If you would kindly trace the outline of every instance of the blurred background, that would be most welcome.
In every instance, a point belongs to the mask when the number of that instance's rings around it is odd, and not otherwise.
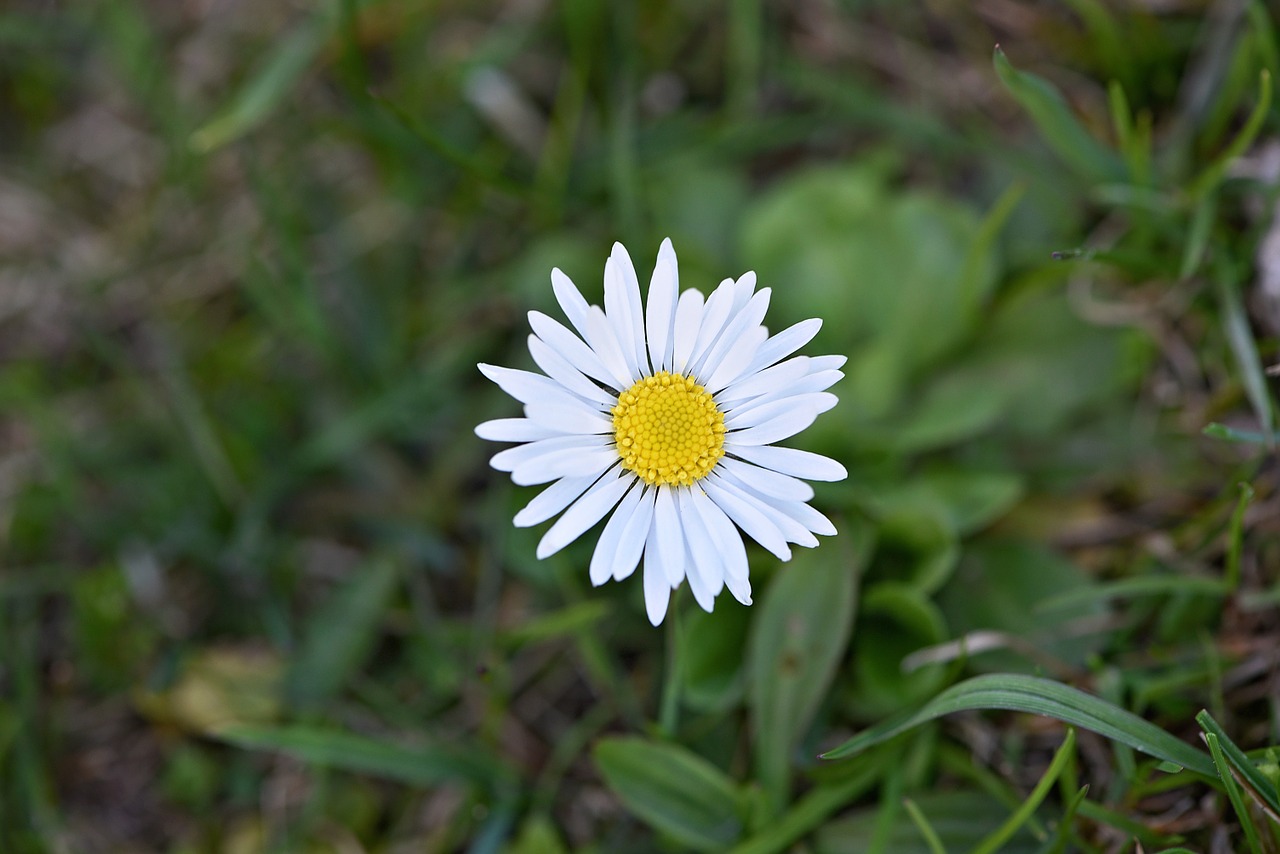
[[[1198,745],[1192,715],[1205,706],[1248,748],[1277,743],[1279,522],[1271,379],[1280,328],[1280,239],[1271,231],[1280,162],[1269,76],[1278,73],[1274,8],[1229,0],[920,0],[472,1],[12,0],[0,7],[0,852],[727,851],[914,852],[970,850],[1022,805],[1065,735],[1056,721],[1005,714],[952,717],[851,761],[817,761],[818,752],[976,672],[1034,673],[1082,687]],[[477,360],[529,369],[527,311],[558,313],[548,279],[558,265],[597,303],[609,245],[623,240],[646,282],[661,239],[672,237],[683,286],[703,289],[750,269],[774,290],[771,329],[813,316],[827,321],[810,352],[848,355],[840,405],[795,443],[844,461],[851,476],[814,499],[842,534],[784,566],[752,546],[753,608],[722,596],[709,616],[684,595],[661,631],[647,625],[636,580],[592,590],[585,572],[595,534],[543,562],[510,517],[534,495],[491,470],[473,425],[518,409],[476,371]],[[1205,784],[1161,775],[1144,756],[1081,730],[1069,779],[1091,789],[1082,801],[1065,785],[1019,823],[1001,850],[1239,850],[1240,818]]]

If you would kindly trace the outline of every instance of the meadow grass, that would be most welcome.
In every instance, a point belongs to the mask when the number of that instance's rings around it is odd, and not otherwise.
[[[1280,329],[1275,14],[1263,3],[646,3],[333,0],[316,4],[126,0],[69,5],[20,0],[0,9],[0,852],[656,851],[957,852],[1279,851],[1280,526],[1272,365]],[[533,556],[542,529],[514,529],[510,519],[533,495],[490,469],[475,424],[517,412],[475,369],[479,360],[528,368],[526,312],[558,313],[547,276],[558,265],[599,303],[601,263],[614,239],[629,245],[645,280],[654,249],[669,235],[679,253],[682,286],[706,290],[751,268],[774,290],[771,325],[824,317],[815,350],[849,356],[837,406],[798,441],[848,467],[846,482],[818,485],[815,502],[841,533],[786,564],[750,545],[754,606],[722,596],[710,615],[679,594],[661,630],[648,625],[637,578],[592,589],[587,574],[594,534],[542,562]]]

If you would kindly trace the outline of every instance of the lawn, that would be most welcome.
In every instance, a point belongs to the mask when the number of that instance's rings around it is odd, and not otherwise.
[[[1279,14],[1265,2],[835,0],[614,3],[591,0],[268,0],[15,0],[0,8],[0,854],[155,852],[733,852],[737,853],[1280,852],[1280,502],[1275,387],[1280,355]],[[778,391],[800,395],[772,416],[813,425],[778,443],[824,456],[847,477],[759,475],[778,500],[740,505],[716,490],[748,467],[731,443],[753,416],[715,389],[731,448],[704,481],[659,487],[655,518],[682,520],[688,558],[659,614],[651,579],[672,565],[656,533],[631,577],[614,559],[632,497],[595,478],[591,518],[525,509],[551,477],[505,463],[482,421],[565,417],[553,388],[514,400],[477,365],[553,373],[545,341],[563,323],[603,354],[553,268],[621,325],[621,243],[646,294],[670,273],[708,297],[701,330],[754,271],[769,334],[821,319]],[[689,375],[769,346],[756,323],[688,343]],[[682,360],[674,289],[666,355],[637,315],[639,360]],[[622,384],[577,363],[583,394],[625,404]],[[729,530],[708,523],[697,495],[726,510]],[[818,472],[813,455],[768,457]],[[615,421],[601,434],[616,464]]]

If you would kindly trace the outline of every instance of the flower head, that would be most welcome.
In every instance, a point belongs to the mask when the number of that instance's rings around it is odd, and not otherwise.
[[[524,405],[524,417],[488,421],[475,428],[481,439],[520,443],[495,455],[490,463],[520,485],[551,484],[514,517],[516,526],[533,526],[561,514],[538,544],[537,557],[545,558],[569,544],[612,511],[595,548],[588,573],[594,586],[630,576],[642,560],[646,609],[651,623],[658,625],[666,614],[670,592],[687,579],[696,601],[708,612],[724,586],[744,605],[751,602],[746,551],[739,528],[784,562],[791,557],[790,545],[817,546],[815,534],[834,535],[832,522],[808,505],[814,491],[803,479],[829,481],[846,478],[844,466],[824,456],[771,444],[799,433],[837,401],[826,389],[842,377],[843,356],[790,356],[815,336],[822,322],[808,319],[772,336],[762,324],[771,290],[755,291],[755,273],[724,281],[705,299],[695,288],[679,292],[677,260],[670,240],[663,240],[643,308],[635,267],[623,246],[615,243],[604,272],[604,308],[589,304],[559,268],[552,271],[553,293],[577,334],[544,313],[530,312],[529,352],[544,374],[482,364],[479,370]]]

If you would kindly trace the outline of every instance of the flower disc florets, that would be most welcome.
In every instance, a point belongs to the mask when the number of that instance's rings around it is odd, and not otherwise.
[[[692,377],[660,371],[641,379],[619,395],[618,403],[612,410],[616,444],[623,466],[651,485],[688,485],[707,475],[724,453],[724,417],[710,393]]]

